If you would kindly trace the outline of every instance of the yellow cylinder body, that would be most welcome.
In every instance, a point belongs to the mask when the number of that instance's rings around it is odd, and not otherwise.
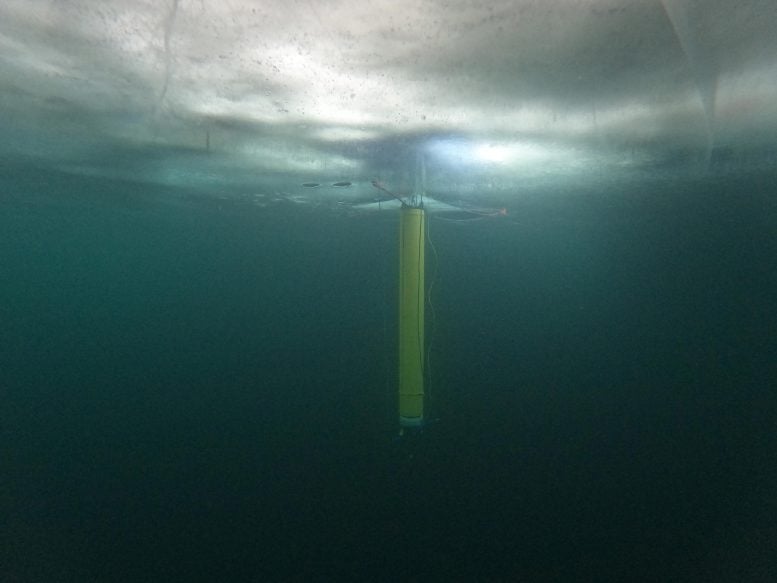
[[[399,299],[399,417],[400,427],[412,427],[422,425],[424,412],[424,310],[425,298],[424,275],[424,239],[425,233],[424,212],[422,208],[403,207],[400,212]]]

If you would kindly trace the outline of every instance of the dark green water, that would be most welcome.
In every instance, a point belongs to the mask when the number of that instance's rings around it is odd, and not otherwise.
[[[573,196],[517,197],[507,219],[460,224],[431,220],[431,233],[439,256],[432,355],[434,412],[441,420],[415,439],[394,440],[396,221],[390,214],[362,218],[293,205],[262,208],[119,183],[5,168],[0,186],[0,428],[2,432],[0,581],[22,581],[773,581],[777,570],[777,338],[777,207],[772,176],[753,175]]]

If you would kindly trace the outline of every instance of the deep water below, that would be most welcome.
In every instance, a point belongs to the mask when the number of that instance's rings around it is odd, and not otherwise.
[[[773,581],[777,573],[777,338],[777,208],[772,175],[659,182],[629,191],[517,197],[505,217],[459,224],[431,218],[428,281],[433,281],[432,411],[440,420],[417,437],[395,439],[396,216],[348,216],[333,209],[287,204],[266,207],[53,172],[5,169],[0,182],[0,418],[2,438],[0,565],[2,581],[590,581]]]

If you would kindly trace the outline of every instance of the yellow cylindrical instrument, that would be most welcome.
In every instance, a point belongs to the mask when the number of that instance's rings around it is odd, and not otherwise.
[[[399,292],[399,418],[400,428],[422,426],[424,418],[424,308],[425,298],[424,275],[424,209],[404,205],[400,212]]]

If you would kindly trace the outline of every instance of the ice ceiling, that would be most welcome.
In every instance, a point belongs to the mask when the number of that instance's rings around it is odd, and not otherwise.
[[[777,139],[777,5],[773,0],[255,0],[4,0],[0,5],[0,128],[3,132],[0,154],[7,164],[23,161],[76,173],[220,191],[272,188],[307,196],[303,183],[351,182],[353,192],[365,192],[376,178],[407,187],[423,156],[429,190],[458,189],[463,196],[481,191],[512,197],[524,186],[676,172],[709,172],[711,167],[775,164]]]

